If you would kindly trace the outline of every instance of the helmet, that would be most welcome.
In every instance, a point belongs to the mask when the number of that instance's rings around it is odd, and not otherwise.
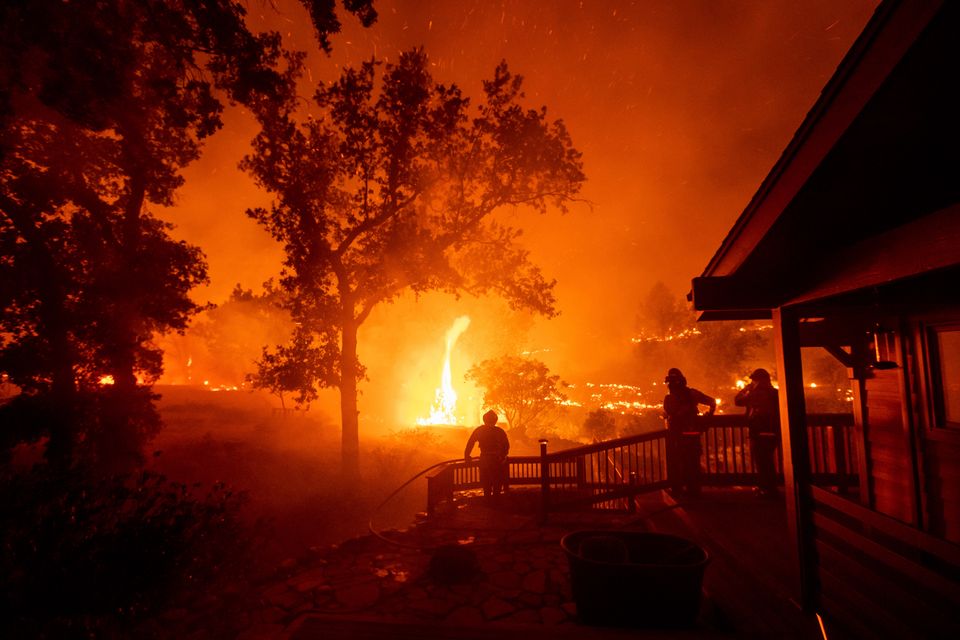
[[[496,412],[492,410],[486,412],[483,416],[483,421],[485,425],[492,426],[496,424],[498,420],[498,416]]]
[[[770,381],[771,378],[769,372],[762,368],[758,368],[749,375],[750,379],[755,381],[760,380]]]
[[[678,383],[682,385],[686,385],[686,380],[681,371],[677,368],[672,368],[668,370],[668,371],[664,381],[667,384],[674,383]]]

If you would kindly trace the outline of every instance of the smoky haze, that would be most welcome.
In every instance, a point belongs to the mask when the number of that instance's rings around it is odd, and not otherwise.
[[[700,271],[776,159],[874,9],[875,0],[713,1],[578,2],[379,0],[377,25],[365,30],[348,18],[329,58],[317,52],[303,7],[289,1],[250,3],[252,24],[281,31],[290,47],[310,52],[302,96],[313,95],[311,82],[334,79],[345,65],[356,65],[374,55],[394,62],[401,50],[423,45],[437,81],[458,83],[468,96],[474,96],[502,58],[524,79],[528,106],[547,105],[549,117],[563,119],[584,159],[587,182],[581,203],[564,216],[505,211],[501,214],[525,230],[525,243],[547,276],[557,280],[558,317],[547,321],[512,312],[500,301],[454,300],[440,295],[407,298],[377,309],[360,331],[360,359],[367,365],[369,380],[362,385],[361,424],[406,425],[427,412],[442,369],[445,331],[458,315],[472,317],[451,362],[455,384],[472,362],[510,352],[530,350],[567,380],[602,379],[629,369],[630,338],[636,335],[638,304],[654,284],[661,281],[679,298]],[[203,301],[223,302],[237,283],[253,289],[280,271],[282,249],[243,212],[250,207],[266,205],[270,198],[236,167],[255,132],[252,117],[235,107],[225,113],[225,128],[209,142],[201,159],[187,169],[176,206],[164,212],[179,236],[204,248],[210,264],[211,284],[194,295]]]

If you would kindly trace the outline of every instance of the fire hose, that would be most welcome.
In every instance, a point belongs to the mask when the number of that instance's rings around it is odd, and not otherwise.
[[[444,465],[461,461],[462,457],[438,462],[420,471],[406,481],[393,491],[376,506],[373,511],[368,522],[368,528],[371,533],[378,538],[388,543],[407,548],[423,550],[421,546],[405,543],[391,539],[383,535],[380,531],[376,530],[373,523],[374,519],[383,507],[408,486],[413,482],[428,472]]]

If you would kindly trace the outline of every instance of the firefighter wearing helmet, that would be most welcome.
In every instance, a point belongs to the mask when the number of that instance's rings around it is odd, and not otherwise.
[[[705,405],[708,409],[708,414],[713,415],[716,409],[716,400],[697,390],[688,386],[686,379],[678,368],[670,368],[664,380],[670,391],[663,401],[663,411],[667,426],[667,454],[668,478],[675,494],[698,495],[700,490],[700,465],[701,447],[700,436],[703,430],[699,422],[699,405]]]
[[[498,418],[497,413],[491,410],[483,414],[483,424],[475,429],[467,442],[464,454],[465,462],[471,462],[471,453],[475,444],[479,444],[480,450],[479,462],[480,482],[485,496],[489,498],[499,496],[505,488],[507,475],[507,467],[506,462],[510,445],[505,431],[496,425]]]
[[[755,462],[758,476],[757,492],[762,496],[771,497],[776,495],[777,474],[776,469],[776,452],[780,444],[779,405],[778,391],[772,386],[770,374],[764,369],[760,368],[750,374],[751,383],[739,392],[734,400],[735,405],[745,407],[746,411],[752,457]]]

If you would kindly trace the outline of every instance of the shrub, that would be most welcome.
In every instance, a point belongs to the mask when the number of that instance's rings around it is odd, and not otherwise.
[[[202,495],[196,495],[195,488],[167,481],[164,477],[151,472],[93,480],[74,471],[57,473],[46,467],[36,467],[33,472],[5,477],[0,488],[0,503],[5,505],[0,518],[0,534],[4,550],[0,564],[0,615],[13,636],[120,636],[172,606],[175,602],[190,601],[244,557],[244,536],[237,515],[241,499],[219,483]]]

